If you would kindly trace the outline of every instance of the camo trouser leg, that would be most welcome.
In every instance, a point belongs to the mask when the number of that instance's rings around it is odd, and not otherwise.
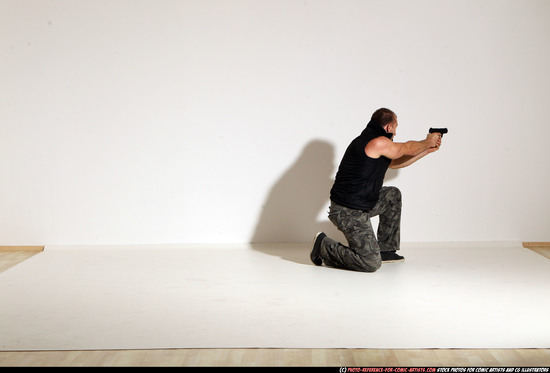
[[[383,187],[380,192],[380,196],[378,202],[370,213],[371,216],[379,216],[379,221],[377,233],[377,237],[381,252],[390,251],[396,251],[400,249],[400,232],[401,214],[402,200],[400,190],[396,187]]]
[[[399,249],[400,237],[401,193],[396,187],[383,187],[380,192],[380,197],[374,208],[369,212],[351,209],[332,203],[330,207],[329,216],[330,221],[343,233],[347,240],[349,246],[344,245],[328,237],[323,240],[321,247],[321,257],[324,263],[328,266],[358,271],[373,272],[380,268],[381,264],[380,251],[394,251]],[[378,240],[375,235],[370,218],[379,215]]]

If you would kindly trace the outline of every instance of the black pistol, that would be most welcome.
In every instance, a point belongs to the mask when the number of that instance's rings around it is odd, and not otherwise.
[[[440,133],[443,138],[443,135],[447,133],[448,131],[448,129],[446,128],[430,128],[429,131],[430,135],[432,133]]]

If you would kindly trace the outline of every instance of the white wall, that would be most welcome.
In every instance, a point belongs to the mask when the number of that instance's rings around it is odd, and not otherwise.
[[[330,225],[325,216],[331,179],[348,142],[361,131],[375,109],[385,106],[397,112],[400,124],[397,140],[422,139],[430,126],[448,126],[442,149],[408,169],[388,174],[388,183],[401,187],[404,197],[402,241],[550,241],[547,216],[550,206],[549,182],[550,128],[546,114],[550,103],[550,2],[546,0],[375,1],[363,0],[0,0],[0,244],[123,244],[276,241],[309,241],[317,229]]]

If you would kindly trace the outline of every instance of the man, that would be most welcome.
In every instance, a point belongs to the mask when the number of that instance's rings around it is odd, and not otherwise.
[[[409,166],[426,155],[439,149],[441,142],[441,134],[437,133],[429,134],[423,141],[409,141],[402,143],[392,142],[397,130],[398,122],[395,113],[388,109],[382,108],[374,112],[370,121],[359,137],[355,138],[348,147],[340,164],[330,195],[331,202],[328,219],[346,236],[348,247],[330,238],[320,231],[315,237],[310,258],[316,264],[358,271],[373,272],[379,269],[382,262],[404,261],[404,258],[395,252],[399,250],[400,238],[401,192],[395,187],[382,187],[387,167],[394,169]],[[378,236],[375,236],[370,220],[374,216],[379,216]]]

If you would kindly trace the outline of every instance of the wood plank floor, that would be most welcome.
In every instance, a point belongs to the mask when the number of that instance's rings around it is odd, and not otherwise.
[[[550,367],[550,349],[483,349],[479,350],[467,349],[327,349],[174,349],[160,350],[123,350],[89,351],[12,351],[0,352],[0,367],[66,367],[89,366],[99,367],[120,366],[128,367],[165,366],[207,366],[216,367],[245,366],[318,366],[407,367],[420,366],[429,367],[433,366],[486,367]],[[40,251],[24,250],[22,251],[0,251],[0,273],[35,255],[39,255]],[[537,247],[529,246],[531,250],[550,259],[550,247],[546,246]]]

